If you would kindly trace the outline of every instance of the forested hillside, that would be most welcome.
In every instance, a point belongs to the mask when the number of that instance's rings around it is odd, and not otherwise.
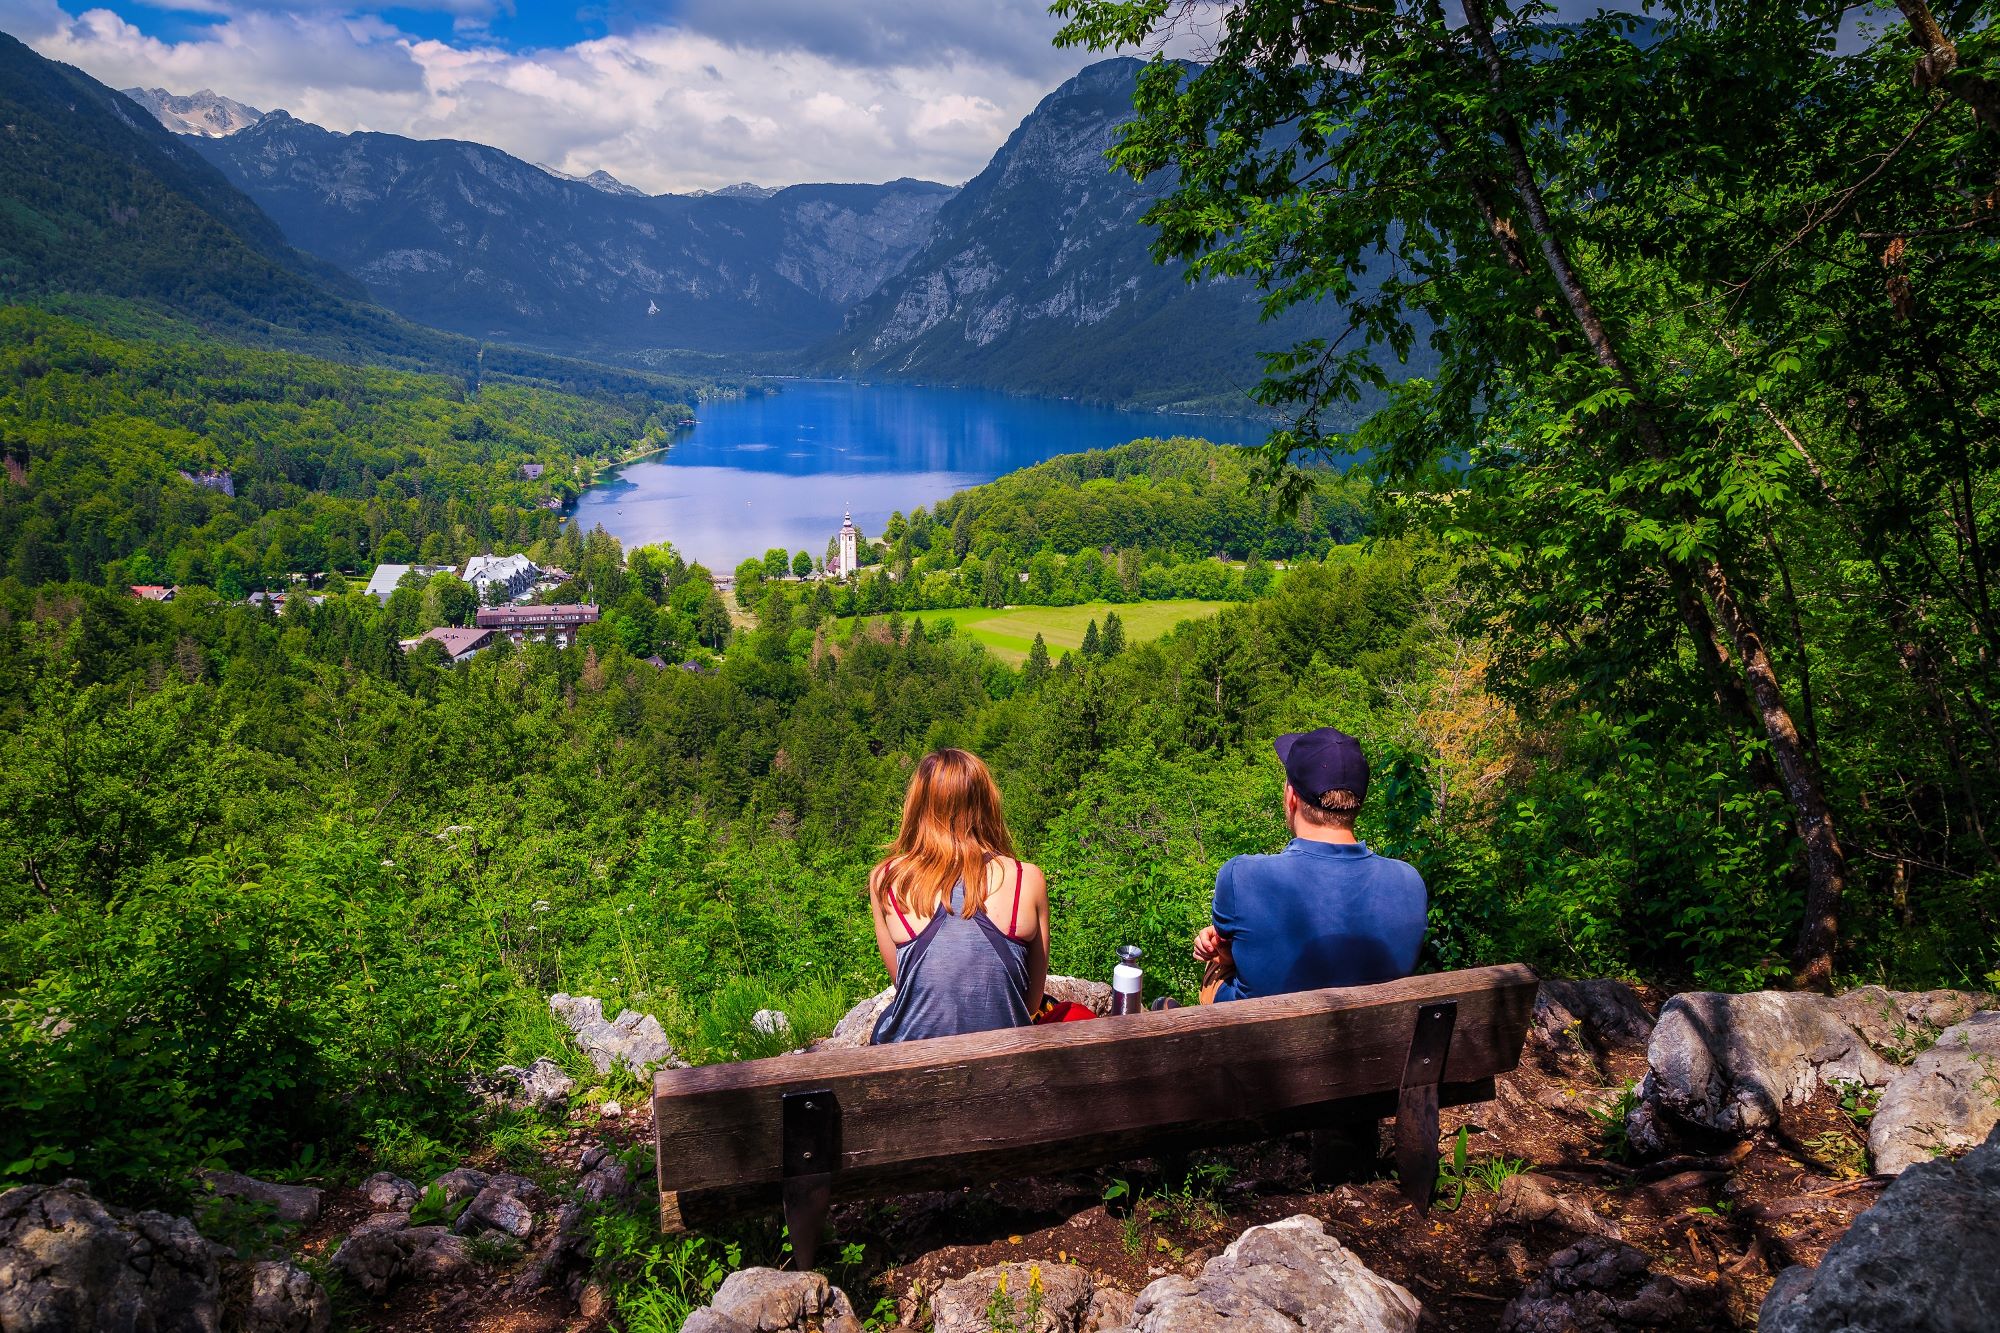
[[[473,392],[455,380],[172,336],[145,340],[111,337],[72,320],[16,306],[0,312],[0,562],[27,584],[74,579],[89,582],[203,584],[229,595],[288,586],[289,576],[341,572],[362,577],[378,561],[454,562],[476,552],[553,538],[563,518],[543,501],[572,495],[599,465],[663,440],[687,407],[640,394],[583,397],[497,378]],[[232,494],[192,479],[210,471],[230,474]],[[540,481],[526,481],[520,467],[533,461],[549,469]]]

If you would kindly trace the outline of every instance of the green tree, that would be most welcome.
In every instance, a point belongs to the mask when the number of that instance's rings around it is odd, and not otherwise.
[[[812,558],[808,552],[800,550],[792,557],[791,566],[791,572],[797,578],[802,580],[808,578],[813,570],[813,563]]]
[[[1097,620],[1093,617],[1089,622],[1082,640],[1080,652],[1087,658],[1094,658],[1104,655]]]
[[[1048,650],[1042,634],[1038,632],[1034,638],[1023,671],[1023,684],[1025,688],[1032,689],[1038,686],[1048,677],[1051,668]]]
[[[1186,261],[1195,277],[1255,280],[1270,311],[1325,300],[1346,306],[1351,339],[1304,342],[1274,357],[1259,396],[1294,409],[1294,425],[1273,434],[1266,457],[1297,496],[1306,485],[1294,459],[1374,446],[1382,473],[1401,491],[1457,490],[1455,505],[1418,507],[1480,545],[1483,613],[1505,629],[1500,674],[1527,695],[1554,687],[1632,713],[1705,706],[1710,728],[1755,744],[1757,782],[1784,794],[1807,886],[1793,960],[1799,984],[1830,986],[1841,904],[1852,879],[1840,831],[1864,812],[1835,803],[1818,723],[1809,642],[1774,524],[1824,545],[1879,483],[1830,471],[1818,439],[1852,453],[1924,458],[1942,430],[1908,385],[1954,383],[1947,400],[1994,399],[1993,340],[1974,312],[1994,293],[1990,223],[1966,216],[1962,200],[1991,187],[1999,138],[1974,115],[1993,89],[1982,73],[1943,74],[1957,54],[1926,56],[1912,86],[1903,47],[1887,38],[1854,58],[1833,54],[1843,7],[1671,4],[1647,32],[1623,14],[1546,27],[1546,8],[1473,0],[1356,6],[1261,0],[1230,10],[1208,66],[1153,63],[1114,155],[1138,178],[1173,169],[1174,183],[1150,211],[1159,258]],[[1995,520],[1989,460],[1921,500],[1940,536],[1956,522],[1966,554],[1951,573],[1917,576],[1985,625],[1980,572]],[[1066,42],[1145,45],[1171,19],[1167,0],[1062,0]],[[1987,44],[1991,5],[1965,5],[1942,27],[1917,2],[1904,7],[1920,50]],[[1382,353],[1407,358],[1423,338],[1438,361],[1434,379],[1392,384]],[[1341,405],[1387,401],[1352,441],[1327,433]],[[1847,553],[1888,572],[1865,523]],[[1397,268],[1367,292],[1357,277],[1388,250]],[[1910,359],[1885,378],[1881,359],[1892,347]],[[1915,264],[1941,276],[1916,297]],[[1893,622],[1852,628],[1888,641]]]
[[[1109,611],[1106,616],[1100,645],[1102,656],[1108,659],[1120,655],[1125,649],[1125,636],[1121,619],[1115,611]]]

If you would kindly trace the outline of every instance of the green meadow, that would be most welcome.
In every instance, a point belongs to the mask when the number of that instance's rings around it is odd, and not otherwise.
[[[1211,600],[1179,599],[1149,602],[1119,603],[1099,601],[1070,606],[1023,606],[998,609],[966,608],[905,613],[905,619],[921,619],[930,624],[949,619],[960,633],[986,646],[999,660],[1016,667],[1026,660],[1035,636],[1041,634],[1052,658],[1081,647],[1087,626],[1094,619],[1101,627],[1107,614],[1115,611],[1123,623],[1128,645],[1158,638],[1182,622],[1209,617],[1230,603]],[[885,619],[875,615],[870,621]]]

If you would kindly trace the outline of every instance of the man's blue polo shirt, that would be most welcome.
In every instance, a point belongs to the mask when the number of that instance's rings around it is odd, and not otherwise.
[[[1414,969],[1426,929],[1428,891],[1418,871],[1408,863],[1376,855],[1363,844],[1335,844],[1295,838],[1281,854],[1236,856],[1218,871],[1213,910],[1214,927],[1231,943],[1238,976],[1218,989],[1217,1000],[1232,1000],[1329,987],[1368,984],[1406,976]]]

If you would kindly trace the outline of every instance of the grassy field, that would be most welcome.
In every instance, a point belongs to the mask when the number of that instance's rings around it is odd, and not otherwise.
[[[905,613],[905,620],[921,618],[928,624],[950,619],[961,633],[986,646],[999,660],[1017,666],[1025,661],[1036,633],[1042,635],[1052,658],[1081,646],[1086,627],[1094,619],[1101,627],[1107,612],[1116,611],[1123,623],[1128,645],[1159,637],[1183,621],[1210,616],[1229,603],[1189,599],[1121,604],[1098,602],[1065,607],[1022,606],[996,610],[976,608]]]

